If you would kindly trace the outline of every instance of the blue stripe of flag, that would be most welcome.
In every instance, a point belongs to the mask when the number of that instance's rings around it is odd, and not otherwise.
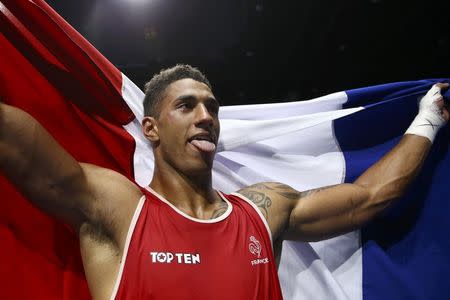
[[[450,188],[450,160],[449,145],[450,131],[447,125],[439,134],[421,173],[411,186],[406,195],[397,204],[367,226],[362,230],[363,264],[363,300],[396,299],[450,299],[450,197],[448,192]],[[436,82],[449,81],[442,79],[435,79],[389,84],[347,91],[348,100],[344,107],[365,106],[365,110],[334,121],[335,134],[344,155],[346,163],[346,182],[352,182],[366,169],[391,149],[399,140],[417,113],[417,101]]]

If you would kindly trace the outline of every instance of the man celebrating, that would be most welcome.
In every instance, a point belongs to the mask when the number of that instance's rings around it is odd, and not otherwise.
[[[0,166],[4,174],[38,207],[70,224],[79,235],[84,268],[93,299],[166,299],[170,298],[191,299],[281,299],[281,293],[276,272],[276,259],[279,255],[281,240],[315,241],[325,239],[351,231],[366,223],[400,197],[419,170],[437,132],[450,119],[441,94],[441,89],[449,88],[447,84],[436,84],[421,101],[419,113],[398,145],[351,184],[343,184],[317,190],[300,192],[280,183],[261,183],[242,189],[231,195],[226,195],[213,189],[211,170],[220,130],[218,117],[219,105],[205,76],[196,69],[183,64],[163,71],[147,83],[144,103],[145,115],[142,125],[144,135],[152,144],[155,161],[154,177],[148,187],[141,189],[120,174],[97,166],[77,162],[28,114],[7,105],[0,105]]]

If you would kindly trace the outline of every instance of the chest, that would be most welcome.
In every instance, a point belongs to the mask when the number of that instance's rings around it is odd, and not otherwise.
[[[124,275],[136,274],[134,280],[124,279],[134,285],[136,290],[140,290],[163,297],[185,297],[187,292],[191,295],[203,295],[221,293],[225,295],[235,294],[241,297],[247,297],[247,293],[254,293],[255,289],[259,289],[262,282],[266,282],[272,278],[271,274],[275,272],[271,244],[266,228],[249,216],[235,212],[222,221],[213,223],[202,223],[180,218],[165,211],[156,210],[142,216],[141,222],[137,224],[129,247],[124,271]]]
[[[146,222],[136,229],[135,235],[129,249],[134,252],[133,256],[141,258],[141,263],[151,269],[161,272],[187,271],[188,272],[206,270],[210,273],[223,269],[247,270],[251,273],[255,266],[268,262],[272,250],[266,229],[246,215],[238,212],[231,213],[227,218],[219,222],[209,223],[201,223],[181,218],[163,211],[155,211],[146,218]]]

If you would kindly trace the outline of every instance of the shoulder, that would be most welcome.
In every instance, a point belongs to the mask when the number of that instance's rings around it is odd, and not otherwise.
[[[274,201],[285,199],[298,200],[301,196],[301,192],[300,192],[285,184],[276,182],[262,182],[241,189],[236,192],[244,196],[258,205],[264,203],[270,206]]]
[[[276,238],[286,225],[290,215],[290,213],[300,197],[301,197],[301,193],[289,186],[288,185],[276,182],[265,182],[259,183],[241,189],[236,192],[254,203],[258,208],[266,219],[273,234],[274,238]]]
[[[93,196],[93,200],[92,204],[107,205],[107,203],[102,203],[106,198],[108,203],[115,200],[120,201],[122,199],[139,198],[143,193],[137,185],[125,176],[113,170],[86,163],[80,163],[88,186],[88,192]]]
[[[109,188],[113,184],[118,188],[125,188],[129,190],[140,190],[137,185],[125,176],[118,172],[111,169],[105,168],[95,165],[87,163],[80,163],[81,167],[83,170],[86,177],[94,186],[97,182],[101,182],[103,184],[107,184]]]
[[[277,182],[260,182],[262,183],[257,183],[247,187],[241,189],[237,192],[239,193],[242,191],[258,191],[262,193],[274,193],[282,195],[283,197],[290,198],[296,198],[299,196],[300,192],[285,184]]]
[[[89,199],[89,203],[86,207],[86,222],[90,227],[97,228],[99,233],[100,232],[109,238],[121,244],[123,240],[140,199],[143,195],[141,189],[133,182],[123,175],[113,170],[85,163],[81,164],[88,187]]]

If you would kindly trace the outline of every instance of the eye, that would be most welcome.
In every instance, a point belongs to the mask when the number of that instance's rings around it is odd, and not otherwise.
[[[184,102],[179,103],[176,107],[178,109],[185,110],[192,109],[192,105],[190,103]]]
[[[219,106],[218,104],[213,102],[213,103],[208,104],[207,108],[210,113],[216,115],[218,114],[219,110]]]
[[[212,106],[211,110],[210,108],[211,113],[214,113],[212,114],[217,115],[219,111],[219,106],[214,106],[216,105]]]

